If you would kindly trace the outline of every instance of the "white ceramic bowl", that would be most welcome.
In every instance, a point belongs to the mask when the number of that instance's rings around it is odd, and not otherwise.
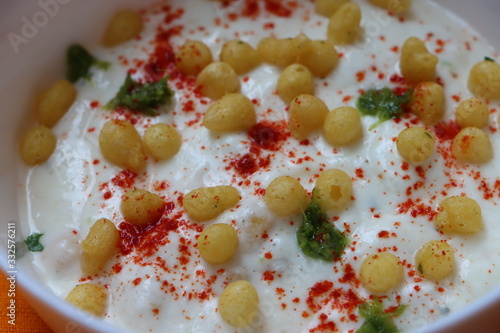
[[[18,161],[17,145],[19,134],[33,123],[32,96],[49,82],[63,76],[64,51],[69,43],[76,42],[92,46],[101,35],[105,25],[111,14],[119,8],[145,6],[151,1],[115,0],[111,1],[85,0],[50,0],[28,1],[5,0],[0,3],[0,84],[1,117],[0,128],[1,157],[0,162],[0,210],[1,214],[0,227],[0,268],[5,272],[11,271],[7,265],[7,222],[18,221],[17,196],[17,179],[16,168]],[[58,333],[109,332],[123,332],[76,310],[57,297],[39,280],[32,267],[16,267],[16,292],[22,291],[27,300],[54,331]],[[477,300],[461,311],[454,313],[427,327],[416,330],[416,332],[498,332],[500,325],[500,287],[482,298]],[[435,0],[466,20],[494,45],[500,50],[500,22],[498,18],[500,11],[500,0]],[[21,227],[17,223],[16,232],[20,233]]]

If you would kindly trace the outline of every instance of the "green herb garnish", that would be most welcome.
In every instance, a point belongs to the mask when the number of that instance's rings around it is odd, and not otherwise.
[[[495,62],[495,60],[489,57],[485,56],[484,59],[484,61],[490,61]]]
[[[313,258],[328,261],[332,261],[341,256],[348,242],[347,237],[328,221],[326,213],[321,209],[318,194],[318,190],[314,189],[311,202],[303,214],[303,222],[297,232],[297,240],[299,246],[305,254]]]
[[[154,83],[140,83],[133,80],[128,73],[124,83],[115,97],[106,104],[105,108],[110,109],[114,109],[120,106],[125,107],[133,111],[145,113],[146,115],[153,116],[159,115],[157,109],[160,105],[167,103],[169,97],[173,96],[173,91],[168,88],[167,81],[168,77],[165,77]]]
[[[391,311],[384,311],[382,301],[377,298],[372,301],[373,302],[361,304],[358,308],[360,315],[365,321],[361,327],[355,333],[397,333],[399,330],[392,319],[401,315],[407,307],[405,305],[401,305]]]
[[[66,76],[69,81],[73,83],[77,81],[81,78],[87,79],[91,78],[90,69],[93,66],[97,66],[105,70],[109,69],[110,63],[108,62],[98,60],[94,57],[84,48],[78,44],[74,44],[69,47],[67,51],[66,59],[67,65],[67,71]]]
[[[27,246],[29,251],[34,252],[40,252],[44,250],[44,248],[42,244],[40,243],[40,239],[43,234],[38,233],[34,233],[27,237],[27,238],[25,242]]]
[[[357,105],[362,114],[367,115],[377,116],[380,120],[369,128],[369,131],[383,122],[395,118],[399,118],[403,112],[403,107],[411,102],[412,90],[408,89],[404,94],[398,95],[388,87],[380,89],[371,89],[364,93],[358,98]]]

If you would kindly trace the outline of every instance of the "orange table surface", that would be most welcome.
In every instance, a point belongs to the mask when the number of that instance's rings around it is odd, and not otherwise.
[[[5,275],[0,272],[0,306],[1,310],[0,319],[0,332],[5,333],[53,333],[53,332],[36,313],[20,294],[18,288],[16,291],[14,299],[15,299],[15,325],[9,324],[10,319],[7,315],[10,310],[6,308],[9,306],[11,298],[9,296],[9,287],[10,283]]]

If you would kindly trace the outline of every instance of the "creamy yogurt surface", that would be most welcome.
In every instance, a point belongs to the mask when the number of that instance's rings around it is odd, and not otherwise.
[[[405,86],[399,71],[400,48],[410,35],[424,40],[429,51],[439,57],[436,81],[443,85],[446,99],[445,116],[437,125],[426,127],[436,137],[436,149],[430,159],[418,168],[407,163],[397,152],[395,141],[400,131],[409,126],[425,126],[414,116],[406,113],[401,119],[387,121],[370,130],[377,117],[362,116],[363,138],[345,149],[330,147],[319,130],[300,142],[291,137],[287,127],[288,109],[274,89],[282,69],[265,63],[240,77],[241,93],[253,101],[258,123],[255,132],[213,134],[202,125],[202,116],[213,102],[194,88],[194,78],[175,75],[170,56],[187,40],[200,40],[209,46],[216,60],[225,41],[240,38],[255,47],[263,37],[287,38],[303,33],[312,39],[326,39],[327,18],[315,14],[313,2],[285,1],[266,8],[263,1],[256,16],[248,15],[247,1],[234,1],[225,5],[205,0],[170,1],[140,11],[146,26],[140,37],[114,48],[88,48],[95,57],[113,63],[107,71],[94,68],[91,81],[80,80],[76,85],[79,97],[65,116],[53,129],[58,139],[57,149],[48,162],[34,168],[20,167],[19,205],[24,234],[43,233],[44,251],[23,256],[23,260],[33,262],[40,276],[55,293],[64,298],[75,285],[90,282],[104,284],[111,294],[104,322],[135,332],[181,331],[186,332],[355,332],[363,322],[356,307],[372,298],[357,278],[362,259],[369,254],[386,251],[398,256],[404,266],[405,282],[385,295],[384,307],[408,306],[394,322],[402,331],[424,326],[484,295],[500,281],[500,269],[497,265],[500,252],[500,226],[497,221],[500,186],[497,169],[500,164],[498,153],[486,165],[468,165],[454,160],[450,153],[451,140],[458,131],[453,119],[457,104],[472,96],[466,86],[470,68],[485,57],[500,59],[492,47],[463,21],[430,1],[415,1],[409,13],[396,17],[361,0],[363,37],[354,44],[336,48],[341,56],[337,68],[325,78],[315,78],[315,95],[323,100],[330,110],[342,106],[354,106],[361,92],[373,88]],[[276,176],[292,175],[311,193],[320,171],[333,168],[344,170],[353,180],[353,199],[344,211],[328,211],[329,220],[347,235],[350,242],[340,260],[329,263],[305,256],[297,245],[296,232],[303,217],[279,218],[267,209],[262,198],[265,189]],[[146,170],[137,175],[108,163],[101,154],[97,138],[104,123],[110,119],[124,119],[132,122],[141,135],[153,123],[173,124],[184,138],[180,152],[170,160],[160,163],[149,157]],[[171,103],[161,108],[159,116],[149,117],[126,110],[105,110],[103,106],[114,97],[129,72],[137,80],[154,81],[170,73],[169,86],[175,93]],[[100,276],[84,277],[80,267],[80,244],[95,221],[104,216],[115,223],[121,234],[120,250]],[[432,222],[440,202],[446,197],[464,194],[477,201],[482,208],[484,229],[475,235],[441,234]],[[182,196],[195,188],[229,184],[240,190],[240,203],[208,223],[192,223],[182,207]],[[260,299],[258,316],[248,328],[235,329],[221,318],[217,309],[217,298],[228,283],[242,279],[250,281],[257,290]],[[147,231],[139,234],[123,218],[119,209],[122,195],[134,187],[160,194],[167,204],[163,219]],[[219,222],[232,224],[238,231],[239,247],[235,256],[226,264],[212,265],[203,261],[196,247],[196,236],[208,225]],[[451,275],[438,282],[425,280],[418,274],[414,258],[416,251],[429,240],[445,240],[454,248],[455,266]],[[489,101],[490,117],[486,130],[495,150],[499,143],[498,103]],[[271,149],[258,140],[261,129],[273,135]]]

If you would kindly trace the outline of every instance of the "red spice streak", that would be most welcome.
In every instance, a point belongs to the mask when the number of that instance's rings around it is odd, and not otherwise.
[[[112,178],[111,182],[116,186],[120,187],[124,189],[128,189],[132,187],[135,183],[135,179],[137,176],[137,174],[131,171],[127,170],[123,170],[114,177]]]
[[[90,103],[90,107],[94,109],[95,108],[99,107],[100,104],[99,101],[93,101]]]
[[[132,284],[136,285],[135,286],[139,285],[142,279],[141,278],[137,278],[131,282],[133,283]]]
[[[447,122],[441,122],[437,123],[434,127],[434,131],[436,135],[440,140],[445,141],[451,140],[457,135],[461,128],[460,127],[455,121],[451,120]]]
[[[268,259],[272,259],[273,257],[271,252],[266,252],[264,255],[265,258]]]

